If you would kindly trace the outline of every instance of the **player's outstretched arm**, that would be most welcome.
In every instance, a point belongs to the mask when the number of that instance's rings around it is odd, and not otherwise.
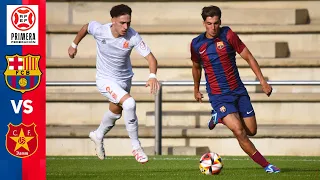
[[[261,86],[262,84],[262,89],[267,96],[270,96],[272,92],[272,87],[268,84],[263,75],[261,71],[261,69],[258,63],[251,53],[247,47],[245,47],[240,54],[241,57],[245,60],[246,60],[250,67],[253,71],[260,82]]]
[[[149,78],[146,84],[146,87],[149,87],[150,85],[150,92],[154,94],[158,91],[160,86],[158,81],[156,77],[157,69],[157,61],[153,54],[150,52],[146,57],[145,55],[145,59],[148,61],[150,73]]]
[[[198,102],[202,102],[203,94],[201,93],[199,89],[200,87],[200,82],[201,78],[202,70],[200,63],[193,61],[192,72],[194,83],[194,97]]]
[[[73,59],[76,55],[77,51],[77,47],[81,40],[87,35],[88,31],[88,24],[85,24],[80,30],[77,34],[75,38],[69,47],[68,51],[69,57]]]

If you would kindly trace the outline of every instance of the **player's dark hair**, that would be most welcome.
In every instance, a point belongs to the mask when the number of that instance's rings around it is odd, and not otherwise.
[[[218,16],[220,20],[221,16],[221,11],[219,7],[215,6],[211,5],[213,6],[207,6],[202,9],[202,13],[201,15],[204,21],[205,21],[207,17],[211,17]]]
[[[119,4],[121,5],[117,5],[111,8],[113,9],[110,10],[110,14],[112,18],[121,16],[122,15],[129,15],[131,16],[132,11],[130,7],[124,4]]]

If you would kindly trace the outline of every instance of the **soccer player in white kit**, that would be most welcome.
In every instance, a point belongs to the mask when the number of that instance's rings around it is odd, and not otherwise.
[[[82,27],[75,38],[68,50],[70,58],[74,58],[77,52],[77,47],[81,40],[85,37],[87,33],[91,34],[95,38],[97,47],[96,70],[96,84],[101,94],[105,96],[110,101],[109,105],[109,109],[104,115],[99,127],[94,131],[90,132],[89,137],[95,143],[97,156],[102,160],[105,159],[105,152],[103,142],[104,135],[110,131],[114,127],[115,123],[121,116],[123,111],[126,129],[131,140],[133,150],[132,152],[136,160],[141,163],[145,163],[148,162],[148,157],[144,152],[138,137],[138,120],[136,114],[136,102],[130,95],[131,82],[133,75],[130,55],[133,48],[148,61],[150,73],[145,87],[150,87],[151,93],[156,93],[159,88],[159,83],[156,78],[157,66],[157,61],[146,44],[135,30],[130,27],[131,19],[131,8],[123,4],[112,7],[110,14],[112,23],[105,24],[101,24],[95,21],[92,21]]]

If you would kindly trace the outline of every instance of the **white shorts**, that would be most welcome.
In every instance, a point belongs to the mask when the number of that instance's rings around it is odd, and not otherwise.
[[[117,104],[119,103],[121,98],[127,94],[131,93],[130,92],[131,86],[131,79],[124,81],[115,80],[107,79],[103,79],[99,80],[96,80],[96,85],[98,89],[103,96],[107,97],[110,102]]]

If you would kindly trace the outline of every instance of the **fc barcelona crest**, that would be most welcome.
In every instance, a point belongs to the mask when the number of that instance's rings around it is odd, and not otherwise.
[[[224,44],[223,41],[219,41],[221,42],[217,42],[217,48],[221,50],[222,49],[224,48]]]
[[[23,93],[34,90],[40,83],[42,73],[40,70],[39,66],[40,56],[29,55],[21,56],[17,54],[16,55],[10,56],[6,56],[7,64],[7,68],[5,72],[4,73],[6,83],[9,88],[15,91],[17,91]]]
[[[36,125],[33,123],[30,125],[26,125],[22,123],[16,126],[10,123],[8,125],[8,131],[6,135],[6,148],[9,153],[14,156],[20,158],[24,158],[28,157],[32,155],[37,151],[38,147],[38,134],[37,134],[35,129]]]
[[[225,106],[221,106],[223,107],[220,107],[220,112],[222,112],[222,113],[226,112],[226,110]]]

